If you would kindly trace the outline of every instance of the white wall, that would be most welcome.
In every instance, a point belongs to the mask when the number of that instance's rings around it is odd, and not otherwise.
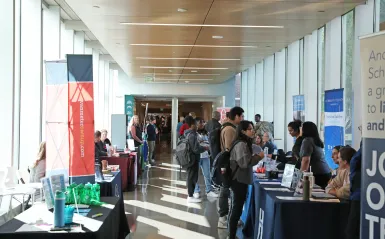
[[[66,58],[66,54],[73,54],[74,52],[74,30],[67,30],[65,29],[65,25],[62,21],[61,24],[61,31],[60,35],[61,39],[60,52],[60,57],[61,59],[65,59]]]
[[[74,36],[74,47],[73,45],[74,50],[74,54],[84,54],[85,50],[85,44],[84,39],[85,41],[85,36],[84,32],[80,31],[75,31]]]
[[[27,1],[21,1],[21,11],[22,15],[21,22],[21,78],[20,127],[20,167],[25,168],[33,162],[36,158],[36,152],[38,151],[42,133],[42,117],[41,113],[42,105],[42,47],[42,15],[41,11],[42,7],[40,0],[31,0]]]
[[[259,114],[263,116],[264,114],[264,69],[264,63],[263,61],[257,64],[256,65],[256,82],[255,87],[256,85],[255,94],[255,114]]]
[[[255,91],[256,85],[255,70],[255,66],[248,68],[248,72],[247,77],[248,75],[247,84],[248,103],[247,108],[243,109],[246,111],[247,111],[247,115],[248,117],[244,119],[251,121],[254,121],[254,115],[257,113],[253,110],[255,110],[255,105],[256,95]]]
[[[13,145],[14,113],[13,114],[14,104],[14,52],[13,52],[15,40],[13,34],[15,27],[13,17],[14,19],[14,10],[13,1],[3,0],[0,3],[1,6],[0,11],[0,62],[1,75],[0,79],[0,83],[2,87],[2,92],[0,95],[0,102],[3,102],[1,111],[0,124],[2,126],[2,137],[0,137],[0,143],[2,150],[2,167],[12,166]]]
[[[317,47],[318,33],[316,29],[312,34],[305,37],[304,65],[304,86],[305,108],[305,117],[306,121],[311,121],[316,123],[318,119],[317,111],[318,105],[318,101],[317,88],[318,84],[317,67]]]
[[[274,107],[271,106],[274,105],[274,55],[266,58],[265,57],[264,64],[264,82],[263,86],[264,96],[263,95],[264,101],[264,113],[262,116],[262,120],[265,121],[273,122],[274,118]]]
[[[274,138],[279,140],[274,141],[279,149],[284,149],[285,145],[284,145],[286,133],[285,120],[285,107],[286,107],[285,103],[286,97],[285,93],[286,81],[286,53],[285,48],[275,54],[274,83],[274,107],[272,107],[274,111]]]

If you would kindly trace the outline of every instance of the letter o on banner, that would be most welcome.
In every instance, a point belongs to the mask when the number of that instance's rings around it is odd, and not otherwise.
[[[379,210],[383,208],[385,199],[385,194],[384,190],[380,184],[376,183],[370,183],[367,189],[366,196],[366,197],[368,205],[374,210]],[[380,194],[379,201],[378,203],[373,203],[373,201],[371,199],[371,193],[373,189],[376,189],[379,193]]]

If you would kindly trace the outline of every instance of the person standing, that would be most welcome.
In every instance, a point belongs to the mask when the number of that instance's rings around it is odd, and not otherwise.
[[[156,129],[154,124],[156,123],[156,120],[152,115],[149,119],[149,123],[146,127],[147,135],[147,144],[148,148],[147,161],[148,162],[152,165],[156,164],[155,163],[155,160],[153,159],[154,149],[155,151],[156,133]]]
[[[132,140],[133,138],[134,142],[134,145],[137,151],[137,158],[139,159],[143,159],[141,158],[141,154],[140,147],[142,143],[143,145],[142,132],[142,131],[140,127],[140,124],[138,115],[134,115],[131,119],[129,125],[129,134]],[[139,164],[138,165],[139,167]]]
[[[255,122],[258,123],[261,121],[261,115],[260,114],[256,114],[255,117]]]
[[[320,186],[323,190],[327,186],[329,181],[331,178],[331,173],[328,165],[325,159],[324,150],[324,144],[320,138],[319,135],[317,126],[312,122],[305,122],[302,126],[302,135],[304,138],[302,144],[300,154],[301,160],[301,164],[300,171],[306,172],[310,170],[310,166],[315,179],[315,184]]]
[[[189,203],[198,203],[202,201],[200,198],[194,198],[194,191],[197,183],[199,170],[200,154],[208,150],[208,147],[204,147],[199,144],[198,138],[196,121],[192,116],[188,116],[185,120],[189,127],[189,128],[185,130],[184,135],[187,140],[188,145],[189,143],[190,153],[190,161],[187,167],[187,177],[186,184],[188,192],[188,196],[187,201]]]
[[[296,167],[299,169],[301,164],[300,159],[300,152],[303,139],[302,135],[301,134],[301,128],[302,122],[300,121],[293,121],[288,124],[288,131],[291,136],[295,139],[295,142],[292,148],[292,155],[293,159],[296,163]]]
[[[219,122],[221,116],[219,112],[218,111],[214,111],[212,114],[212,119],[208,121],[204,127],[207,132],[209,133],[213,131],[213,130],[221,127],[221,124]]]
[[[244,115],[243,116],[244,110],[240,107],[233,107],[229,113],[229,120],[227,123],[230,125],[227,127],[222,127],[220,135],[220,141],[222,151],[229,151],[232,145],[236,138],[236,128],[243,119]],[[230,183],[227,179],[226,175],[222,175],[222,185],[220,188],[220,193],[218,203],[218,209],[219,207],[218,213],[219,215],[218,228],[227,229],[227,221],[229,210],[229,205],[228,201],[230,194]]]
[[[184,123],[184,118],[182,115],[179,119],[179,121],[177,125],[177,130],[176,128],[177,132],[177,136],[179,139],[180,133],[180,129]]]
[[[258,155],[253,155],[252,148],[254,133],[254,128],[252,122],[248,121],[241,121],[236,130],[236,140],[232,150],[230,153],[231,183],[231,204],[228,223],[229,231],[229,239],[236,239],[237,225],[242,213],[242,209],[247,197],[248,185],[252,184],[253,180],[253,166],[255,165],[264,158],[264,154],[262,150]]]
[[[211,182],[210,163],[209,154],[207,150],[206,151],[200,154],[200,160],[199,165],[202,171],[206,188],[206,193],[207,197],[216,198],[219,196],[218,194],[213,191],[213,188]],[[208,146],[208,139],[207,132],[204,128],[203,124],[203,120],[199,118],[196,119],[197,125],[198,140],[202,146]],[[200,198],[200,187],[198,183],[195,185],[194,198]]]

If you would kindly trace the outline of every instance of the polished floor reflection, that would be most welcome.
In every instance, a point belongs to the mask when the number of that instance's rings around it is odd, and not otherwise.
[[[143,172],[141,176],[135,191],[124,193],[125,208],[130,227],[132,232],[129,238],[134,239],[182,238],[185,239],[195,238],[210,239],[217,238],[221,239],[227,237],[227,230],[217,228],[218,219],[217,210],[217,199],[213,198],[208,198],[202,194],[203,202],[198,204],[186,204],[187,192],[185,180],[186,174],[185,170],[180,171],[177,164],[174,160],[168,146],[162,145],[157,151],[156,157],[157,165]],[[204,189],[204,183],[202,175],[200,171],[199,182],[202,189]]]

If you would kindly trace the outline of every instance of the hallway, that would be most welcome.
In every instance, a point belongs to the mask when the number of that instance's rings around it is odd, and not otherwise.
[[[131,230],[131,234],[129,238],[134,239],[183,238],[187,239],[194,238],[200,238],[204,239],[215,238],[221,239],[227,237],[227,230],[221,229],[217,229],[218,218],[217,211],[217,198],[208,198],[202,194],[203,202],[198,204],[187,204],[186,200],[187,192],[185,179],[187,175],[185,171],[180,172],[178,164],[173,160],[169,144],[164,143],[157,149],[156,162],[157,165],[152,167],[148,170],[144,171],[134,192],[128,192],[124,193],[125,208],[128,220]],[[199,183],[202,190],[204,187],[203,176],[200,171],[199,178]]]

